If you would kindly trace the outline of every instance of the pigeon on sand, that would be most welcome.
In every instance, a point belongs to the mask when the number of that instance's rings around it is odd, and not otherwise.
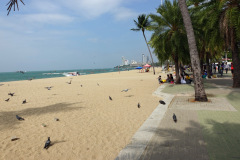
[[[11,99],[9,98],[5,100],[7,102]]]
[[[45,142],[44,149],[48,149],[49,148],[51,144],[50,137],[47,138],[49,139]]]
[[[125,89],[120,92],[129,92],[127,91],[131,89],[129,89]]]
[[[18,120],[23,120],[25,119],[19,116],[17,114],[16,117]]]
[[[23,104],[27,103],[26,100],[26,99],[21,103]]]
[[[109,96],[109,100],[112,100],[111,96]]]
[[[176,123],[177,122],[177,118],[174,112],[173,115],[173,121]]]
[[[141,107],[139,102],[138,104],[138,108],[140,108]]]
[[[14,93],[8,93],[8,95],[14,96]]]

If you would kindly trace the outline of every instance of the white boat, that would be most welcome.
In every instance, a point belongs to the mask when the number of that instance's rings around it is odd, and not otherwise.
[[[63,73],[63,75],[68,77],[71,76],[78,76],[80,74],[77,72],[67,72]]]

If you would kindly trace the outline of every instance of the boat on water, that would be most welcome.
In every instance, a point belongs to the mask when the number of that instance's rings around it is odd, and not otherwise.
[[[68,77],[71,76],[76,76],[80,75],[79,72],[67,72],[63,73],[63,75]]]

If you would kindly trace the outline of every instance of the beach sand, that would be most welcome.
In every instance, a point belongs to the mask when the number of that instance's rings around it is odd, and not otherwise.
[[[38,160],[48,159],[55,160],[59,159],[74,160],[84,159],[87,160],[95,159],[100,160],[111,160],[115,158],[121,150],[128,144],[135,133],[157,106],[161,98],[151,94],[159,87],[157,78],[160,73],[160,68],[156,68],[156,76],[152,72],[146,73],[140,73],[137,70],[109,73],[86,75],[75,77],[67,77],[35,80],[29,81],[2,82],[3,86],[0,86],[0,160],[10,160],[14,159],[25,160],[31,159]],[[43,149],[47,137],[50,137],[53,145],[47,150]],[[23,117],[25,121],[17,121],[16,115]],[[50,91],[43,87],[54,86]],[[15,93],[13,97],[8,95],[9,91]],[[11,142],[13,136],[20,139]],[[127,88],[131,89],[127,92],[120,92]],[[10,98],[9,103],[3,100]],[[25,98],[27,103],[21,104]],[[141,106],[140,110],[137,106],[139,102]],[[72,79],[72,84],[68,84],[69,80]],[[58,117],[59,121],[53,119]],[[110,95],[113,100],[109,100]],[[43,123],[47,127],[42,127]]]

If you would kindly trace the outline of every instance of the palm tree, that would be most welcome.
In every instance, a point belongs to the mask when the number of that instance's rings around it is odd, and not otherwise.
[[[130,29],[134,31],[139,31],[141,30],[143,34],[144,38],[148,48],[152,62],[153,70],[154,75],[155,75],[155,71],[153,62],[153,58],[149,47],[145,36],[145,29],[147,29],[150,25],[150,21],[148,19],[149,17],[144,14],[138,16],[138,21],[134,20],[135,24],[137,27],[136,29]]]
[[[13,6],[14,8],[14,12],[15,10],[15,5],[16,5],[18,10],[19,10],[18,3],[18,0],[11,0],[7,3],[8,6],[7,11],[8,9],[8,14],[7,14],[8,16],[10,12],[12,8]],[[21,0],[20,0],[19,1],[21,2],[23,2],[21,3],[25,5],[23,1]]]
[[[192,25],[191,20],[185,0],[180,0],[178,1],[181,12],[183,18],[184,24],[187,34],[189,48],[191,60],[191,63],[193,71],[194,79],[195,97],[195,101],[199,101],[204,102],[208,101],[205,91],[201,74],[201,70],[200,65],[199,56],[196,44],[194,33]]]
[[[187,60],[189,56],[188,53],[187,48],[188,46],[186,45],[187,39],[186,34],[184,30],[183,22],[179,7],[177,2],[178,1],[174,0],[172,4],[170,1],[166,0],[165,3],[158,8],[157,11],[160,15],[151,14],[148,16],[150,16],[152,20],[152,24],[150,28],[149,29],[154,31],[151,38],[150,43],[152,47],[159,60],[164,61],[171,59],[173,60],[175,64],[176,78],[176,83],[180,85],[179,66],[180,62],[183,62]]]
[[[214,0],[210,0],[203,4],[203,6],[205,9],[205,16],[208,17],[208,22],[207,24],[211,30],[218,30],[219,33],[221,37],[224,41],[223,50],[226,50],[231,51],[232,55],[233,65],[234,69],[233,86],[235,88],[240,88],[240,65],[239,48],[237,45],[240,41],[240,25],[239,21],[240,17],[240,5],[239,0],[224,0],[218,1]]]

